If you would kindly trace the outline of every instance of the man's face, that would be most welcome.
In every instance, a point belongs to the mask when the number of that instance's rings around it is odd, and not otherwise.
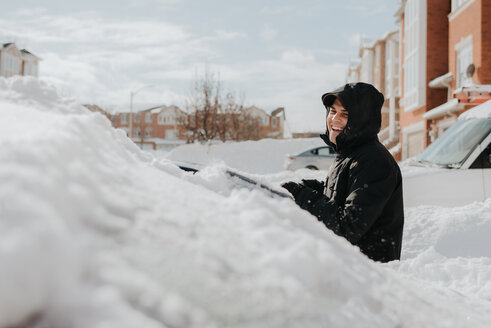
[[[329,133],[329,138],[332,143],[336,144],[336,138],[341,132],[345,128],[348,121],[348,111],[344,108],[339,99],[336,99],[332,106],[330,108],[327,117],[327,126]]]

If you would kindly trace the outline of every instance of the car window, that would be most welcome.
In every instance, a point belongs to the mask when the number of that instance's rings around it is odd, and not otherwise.
[[[478,157],[470,167],[472,169],[476,168],[476,169],[480,168],[484,168],[488,169],[491,168],[491,145],[490,143]]]
[[[329,147],[322,147],[324,148],[319,148],[318,151],[318,155],[323,156],[328,156],[332,155],[332,149]]]
[[[423,163],[431,163],[437,165],[452,167],[460,166],[470,154],[487,136],[491,130],[491,118],[487,119],[480,119],[464,120],[460,121],[444,133],[444,135],[438,139],[432,144],[420,155],[415,159]]]

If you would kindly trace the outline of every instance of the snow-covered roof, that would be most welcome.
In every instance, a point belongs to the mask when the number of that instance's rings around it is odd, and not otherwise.
[[[398,35],[398,30],[394,30],[387,32],[382,36],[382,40],[385,40],[394,35]]]
[[[29,59],[37,61],[41,60],[42,59],[33,54],[27,50],[25,49],[20,50],[24,59]]]
[[[489,100],[468,110],[459,116],[459,120],[472,119],[487,118],[491,118],[491,100]]]
[[[457,112],[463,109],[464,109],[464,105],[460,103],[458,99],[454,98],[443,104],[434,108],[423,114],[423,118],[427,120],[432,119],[438,118],[450,113]]]
[[[449,72],[436,78],[430,81],[428,85],[432,88],[445,88],[449,87],[449,83],[451,83],[453,76],[452,72]]]
[[[264,110],[255,106],[250,106],[243,111],[246,113],[251,113],[251,115],[258,115],[265,116],[269,116]]]
[[[482,85],[478,84],[473,84],[471,85],[463,86],[455,90],[453,93],[454,94],[465,92],[486,92],[491,93],[491,85],[489,84]]]

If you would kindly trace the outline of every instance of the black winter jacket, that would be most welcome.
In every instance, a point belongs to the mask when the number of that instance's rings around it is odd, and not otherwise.
[[[383,101],[383,95],[370,85],[362,83],[354,85],[349,84],[323,96],[323,104],[329,109],[337,96],[349,112],[348,122],[344,130],[336,139],[337,146],[329,141],[328,132],[321,136],[327,144],[335,148],[338,153],[326,181],[324,190],[304,186],[294,194],[297,205],[311,213],[337,234],[344,237],[354,245],[358,246],[363,253],[375,261],[385,262],[400,259],[404,218],[403,208],[402,178],[398,164],[384,146],[378,141],[377,134],[380,129],[380,111]]]

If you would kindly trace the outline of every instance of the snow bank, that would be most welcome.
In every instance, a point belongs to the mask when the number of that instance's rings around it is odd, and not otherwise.
[[[0,258],[0,327],[320,327],[488,327],[491,323],[491,306],[488,300],[460,293],[426,280],[423,265],[434,262],[453,263],[463,272],[465,268],[475,268],[480,260],[486,270],[487,259],[449,257],[452,246],[444,237],[452,237],[451,225],[441,232],[433,254],[430,245],[418,240],[438,228],[430,222],[433,211],[440,222],[449,214],[444,209],[424,208],[409,212],[406,259],[398,263],[383,265],[371,262],[343,239],[336,236],[288,199],[273,199],[260,192],[229,189],[223,167],[215,166],[196,175],[182,172],[173,165],[142,152],[120,131],[114,130],[103,116],[83,110],[72,102],[59,96],[50,86],[32,79],[0,79]],[[478,211],[477,221],[486,222],[490,203],[460,209],[467,216],[460,222],[463,228],[471,221],[469,211]],[[290,172],[261,177],[276,183],[297,174]],[[479,288],[459,289],[464,292],[478,291],[482,297],[487,297],[488,287],[483,282]]]
[[[198,143],[180,146],[175,148],[164,156],[172,160],[188,162],[192,162],[204,165],[212,164],[222,162],[228,166],[245,172],[261,174],[274,173],[284,170],[283,165],[288,155],[294,155],[307,149],[325,145],[320,138],[305,138],[301,139],[290,139],[284,140],[266,139],[254,141],[208,144],[203,145]]]

